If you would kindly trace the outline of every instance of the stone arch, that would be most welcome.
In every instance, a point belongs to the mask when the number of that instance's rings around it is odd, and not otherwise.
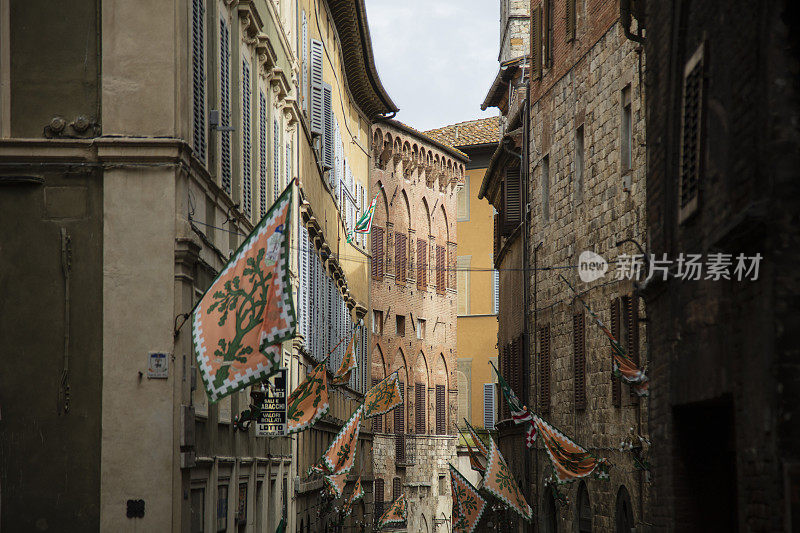
[[[427,520],[424,514],[421,515],[420,532],[425,533],[429,533],[429,529]]]
[[[625,486],[621,485],[617,494],[615,520],[615,533],[629,533],[633,531],[635,526],[633,511],[633,507],[631,503],[630,496]]]
[[[588,490],[585,481],[582,480],[579,485],[575,502],[575,506],[577,530],[578,533],[591,533],[592,529],[592,508]]]
[[[386,192],[381,181],[377,181],[376,186],[378,190],[379,199],[374,216],[376,225],[385,227],[388,220],[389,208]]]
[[[443,353],[440,353],[435,362],[432,373],[432,377],[434,393],[438,395],[443,388],[444,400],[443,404],[444,412],[443,410],[444,433],[448,434],[451,421],[449,416],[450,394],[451,386],[447,363]],[[437,417],[440,409],[439,405],[438,397],[434,397],[434,411]]]
[[[406,192],[403,188],[401,192],[401,211],[399,220],[395,221],[395,231],[406,233],[412,228],[411,219],[411,209],[409,200]],[[398,224],[401,220],[403,224]]]
[[[403,421],[408,421],[409,405],[410,405],[408,391],[410,379],[409,373],[409,369],[405,355],[401,346],[397,348],[394,360],[391,366],[390,374],[396,371],[398,372],[398,378],[402,385],[401,389],[403,392],[403,405],[395,409],[401,409]],[[392,423],[394,425],[394,414],[391,415]],[[405,427],[405,431],[407,432],[409,428]],[[396,431],[394,427],[391,430]]]
[[[423,197],[422,201],[423,207],[423,212],[425,216],[424,218],[428,225],[424,228],[428,231],[423,235],[418,235],[419,238],[427,238],[432,234],[431,215],[430,209],[426,198]]]
[[[428,391],[430,382],[430,374],[428,362],[426,357],[424,351],[420,350],[415,360],[414,366],[412,371],[414,383],[414,432],[421,431],[421,433],[429,433],[430,426],[429,425],[428,407],[430,403]],[[420,398],[423,402],[418,406]]]
[[[542,492],[541,503],[541,531],[544,533],[558,533],[558,513],[555,500],[551,490],[545,490]]]
[[[373,158],[377,167],[383,147],[383,140],[382,132],[379,127],[374,131],[373,136],[372,144]]]
[[[379,343],[376,343],[373,349],[372,359],[371,363],[372,369],[371,373],[372,377],[382,379],[386,377],[387,373],[387,368],[385,359],[383,353],[383,351]]]
[[[438,225],[441,231],[441,234],[436,236],[442,238],[441,244],[444,245],[450,241],[449,230],[449,222],[446,210],[443,204],[440,207],[440,219],[441,219]]]

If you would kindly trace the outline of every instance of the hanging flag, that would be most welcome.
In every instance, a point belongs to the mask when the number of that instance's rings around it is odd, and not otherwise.
[[[275,533],[285,533],[286,529],[285,518],[282,518],[277,528]]]
[[[327,372],[324,362],[317,366],[291,394],[287,404],[287,434],[296,433],[311,427],[328,412],[329,406],[327,384]]]
[[[193,311],[193,347],[209,399],[212,403],[269,376],[277,370],[281,357],[280,343],[295,336],[296,323],[289,273],[291,210],[293,199],[293,187],[291,183],[284,191],[235,253],[211,285]]]
[[[470,484],[468,480],[462,476],[452,464],[450,464],[451,490],[453,503],[452,504],[452,513],[453,533],[473,533],[478,524],[486,506],[486,502],[484,498],[480,496],[478,490]]]
[[[526,520],[530,521],[532,517],[532,510],[524,498],[516,482],[510,469],[502,456],[499,449],[493,439],[490,439],[490,452],[486,472],[481,487],[501,500],[508,506],[512,508]]]
[[[466,419],[464,419],[469,432],[478,453],[485,459],[488,455],[488,449],[486,445],[483,441],[478,435],[476,431]]]
[[[608,479],[605,459],[599,459],[539,417],[536,417],[536,424],[554,468],[557,477],[560,482],[569,482],[593,474],[600,479]]]
[[[354,464],[360,428],[360,422],[362,417],[363,405],[356,410],[348,421],[344,425],[337,436],[323,455],[321,461],[321,466],[326,474],[340,474],[349,472],[352,468]]]
[[[635,393],[640,396],[649,396],[649,379],[646,375],[645,371],[639,368],[636,364],[627,354],[625,350],[607,327],[603,323],[597,314],[593,312],[569,282],[563,275],[559,274],[559,276],[572,291],[593,319],[595,323],[609,340],[612,348],[612,374],[619,379],[632,387]]]
[[[363,498],[365,494],[363,488],[361,484],[361,478],[359,477],[356,482],[353,492],[350,497],[345,503],[342,509],[343,516],[346,517],[350,515],[355,504],[359,500]]]
[[[376,194],[368,207],[359,219],[355,222],[354,233],[370,233],[373,218],[379,194]]]
[[[526,446],[530,449],[534,448],[537,431],[535,423],[532,422],[527,429],[525,434]]]
[[[470,463],[471,469],[483,475],[485,474],[486,468],[482,463],[478,453],[467,443],[468,452]]]
[[[403,401],[399,384],[399,380],[397,371],[374,386],[365,395],[363,418],[368,418],[384,414],[401,405]]]
[[[324,476],[324,483],[329,496],[335,499],[341,497],[346,483],[347,473],[340,473],[342,474],[328,475]]]
[[[509,385],[503,378],[493,363],[490,362],[496,373],[501,390],[505,399],[509,406],[510,411],[515,424],[519,424],[527,422],[530,426],[526,432],[526,447],[533,448],[536,434],[536,430],[533,421],[533,416],[529,409],[523,405]]]
[[[405,493],[396,499],[389,508],[380,518],[377,525],[377,529],[379,530],[385,527],[393,525],[399,525],[405,522],[407,515],[407,502]]]
[[[354,369],[357,368],[357,361],[354,355],[354,345],[356,337],[359,331],[359,327],[356,327],[347,346],[346,351],[339,369],[337,371],[332,380],[332,384],[339,386],[349,384],[351,374]]]

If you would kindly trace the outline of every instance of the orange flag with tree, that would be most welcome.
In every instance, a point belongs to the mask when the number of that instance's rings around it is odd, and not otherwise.
[[[528,521],[532,519],[532,510],[522,494],[512,473],[495,442],[490,438],[489,456],[486,470],[481,487],[498,498],[506,505],[510,507]]]
[[[306,380],[297,387],[291,394],[287,402],[287,430],[289,434],[302,431],[311,427],[329,411],[329,400],[327,386],[327,372],[324,361],[306,376]]]

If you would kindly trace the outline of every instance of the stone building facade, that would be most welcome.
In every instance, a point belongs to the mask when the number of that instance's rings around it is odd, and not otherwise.
[[[451,507],[448,462],[456,462],[456,421],[458,396],[456,372],[456,280],[454,267],[456,254],[456,186],[464,176],[465,155],[394,120],[381,120],[373,128],[373,157],[372,188],[379,196],[372,229],[372,327],[373,335],[371,369],[372,381],[376,383],[393,372],[398,372],[404,396],[404,405],[373,421],[376,515],[382,499],[384,509],[403,492],[409,500],[408,532],[433,532],[444,517],[450,518]]]
[[[610,480],[588,479],[559,488],[569,499],[568,506],[557,502],[545,484],[553,469],[540,442],[534,455],[526,450],[520,426],[514,425],[504,404],[500,409],[499,440],[536,512],[541,531],[572,530],[628,531],[641,525],[649,488],[647,473],[636,467],[632,452],[619,452],[620,442],[636,435],[647,437],[647,400],[639,398],[611,375],[610,344],[559,274],[563,275],[618,337],[635,360],[645,366],[647,349],[643,307],[633,281],[616,279],[615,262],[620,255],[638,253],[635,242],[646,243],[644,87],[639,73],[645,68],[643,51],[627,38],[617,1],[557,2],[543,0],[531,3],[531,49],[529,65],[510,100],[494,86],[484,105],[498,105],[505,114],[505,147],[500,146],[486,175],[483,193],[499,211],[496,230],[496,266],[501,270],[499,342],[501,371],[527,405],[590,451],[611,461]],[[582,251],[593,251],[608,260],[611,268],[603,279],[583,284],[576,269]],[[520,301],[520,285],[529,299]],[[521,95],[528,89],[528,103]],[[520,159],[528,168],[518,169]]]
[[[288,531],[319,531],[326,517],[316,517],[318,489],[300,474],[319,458],[368,385],[368,333],[358,349],[361,368],[347,387],[332,393],[330,417],[302,436],[265,439],[237,429],[234,418],[251,403],[245,390],[210,405],[193,361],[190,324],[183,319],[283,188],[296,186],[292,218],[293,251],[309,233],[314,255],[323,266],[328,297],[337,304],[344,330],[367,314],[369,303],[368,239],[348,245],[343,236],[369,190],[370,124],[376,115],[397,110],[381,86],[372,62],[363,0],[330,2],[226,1],[194,0],[164,9],[163,3],[87,0],[65,4],[0,2],[0,226],[18,228],[1,235],[3,284],[15,280],[0,302],[2,337],[26,359],[0,358],[0,393],[3,433],[15,438],[1,440],[2,531],[275,531],[282,519]],[[282,346],[291,390],[319,355],[308,333]],[[371,432],[363,432],[358,466],[368,495],[352,519],[372,520]],[[294,253],[289,266],[301,321],[306,319],[300,299],[304,258]],[[167,354],[167,378],[148,377],[149,352]],[[332,170],[347,160],[346,202]],[[321,87],[334,106],[315,108],[311,92]],[[14,377],[23,363],[37,383]],[[339,151],[336,124],[349,131]],[[316,127],[320,119],[333,130],[327,136]],[[59,53],[41,54],[42,45]]]
[[[797,75],[800,50],[797,3],[787,1],[760,3],[713,1],[675,5],[647,3],[647,122],[649,253],[675,261],[680,254],[701,254],[705,263],[711,253],[731,254],[730,279],[713,279],[684,280],[675,266],[667,282],[658,277],[642,289],[647,305],[652,373],[650,419],[654,479],[649,520],[653,531],[796,531],[800,525],[800,454],[800,427],[794,414],[800,402],[797,349],[798,235],[797,231],[800,91]],[[739,253],[748,258],[762,255],[757,279],[736,275]],[[705,453],[711,445],[717,452]]]
[[[500,0],[501,41],[498,61],[502,63],[508,60],[525,55],[529,52],[530,22],[530,2],[526,0]]]

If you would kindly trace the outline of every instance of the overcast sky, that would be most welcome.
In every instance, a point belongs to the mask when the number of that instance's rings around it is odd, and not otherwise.
[[[482,112],[480,106],[498,70],[497,58],[499,50],[499,1],[492,0],[366,0],[368,18],[377,68],[383,85],[400,110],[395,118],[419,130],[426,130],[449,124],[499,114],[495,107]]]

